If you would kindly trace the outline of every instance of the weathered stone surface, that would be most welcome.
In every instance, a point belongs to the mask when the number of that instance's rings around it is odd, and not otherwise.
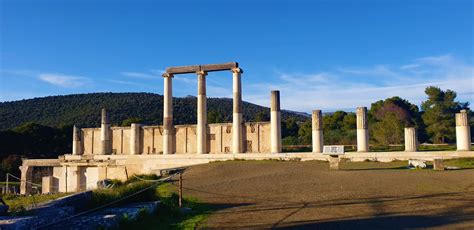
[[[405,151],[410,152],[416,152],[418,148],[418,144],[417,135],[416,129],[413,127],[408,127],[404,128],[404,137],[405,147]]]
[[[339,156],[335,155],[337,156],[330,156],[329,159],[329,166],[331,170],[339,170],[340,168],[340,161]]]
[[[442,171],[445,170],[444,164],[444,160],[441,158],[435,158],[433,161],[433,166],[434,170]]]
[[[367,117],[367,108],[365,107],[357,107],[356,112],[357,133],[357,151],[360,152],[365,152],[369,151],[369,135]]]
[[[470,128],[468,120],[468,115],[467,110],[461,110],[460,113],[456,113],[455,120],[456,118],[456,140],[457,150],[460,151],[466,151],[471,149],[471,137]]]
[[[189,66],[185,66],[171,67],[166,68],[166,73],[171,74],[177,74],[194,73],[200,71],[201,71],[201,69],[199,65],[193,65]]]

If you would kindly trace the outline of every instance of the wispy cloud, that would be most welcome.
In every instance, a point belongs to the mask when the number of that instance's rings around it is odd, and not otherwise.
[[[67,75],[55,73],[42,73],[38,75],[39,79],[50,84],[62,87],[69,88],[73,88],[82,86],[88,83],[89,79],[85,77],[79,76]]]
[[[160,77],[160,76],[155,75],[146,73],[136,72],[121,72],[120,74],[127,77],[137,78],[148,79],[156,79]]]
[[[443,89],[452,89],[460,95],[460,100],[474,102],[474,66],[464,63],[450,55],[443,55],[420,58],[401,66],[381,65],[375,65],[371,67],[362,67],[340,68],[334,70],[315,73],[293,73],[277,72],[278,80],[272,83],[257,83],[246,87],[248,92],[243,95],[244,99],[262,105],[269,106],[269,90],[280,89],[282,108],[308,112],[314,109],[322,109],[328,111],[332,111],[340,109],[351,110],[358,106],[369,106],[373,102],[394,96],[399,96],[419,105],[426,97],[424,91],[427,86],[437,86]]]

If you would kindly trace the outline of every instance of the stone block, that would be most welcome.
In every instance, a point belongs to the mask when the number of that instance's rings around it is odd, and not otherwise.
[[[53,184],[54,186],[53,177],[51,176],[47,176],[42,178],[42,194],[48,194],[53,192]]]
[[[433,161],[434,170],[442,171],[445,170],[444,163],[443,159],[441,158],[435,158]]]
[[[340,168],[340,161],[339,156],[335,155],[337,156],[330,156],[329,158],[329,162],[330,170],[339,170]]]

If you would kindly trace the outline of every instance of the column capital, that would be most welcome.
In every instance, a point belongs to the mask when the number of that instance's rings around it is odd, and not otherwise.
[[[207,76],[207,72],[205,71],[198,71],[195,73],[199,76]]]
[[[233,68],[230,70],[234,73],[243,73],[243,70],[240,68]]]
[[[167,78],[173,78],[174,76],[174,75],[170,73],[166,73],[166,72],[162,74],[162,77]]]

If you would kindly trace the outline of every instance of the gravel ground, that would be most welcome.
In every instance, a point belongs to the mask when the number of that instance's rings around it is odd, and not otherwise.
[[[216,210],[203,225],[207,228],[268,228],[377,229],[435,228],[442,229],[474,229],[474,169],[443,171],[405,169],[407,162],[379,163],[375,162],[343,163],[340,171],[329,171],[327,162],[232,161],[207,164],[189,168],[183,176],[184,193],[211,205]]]

